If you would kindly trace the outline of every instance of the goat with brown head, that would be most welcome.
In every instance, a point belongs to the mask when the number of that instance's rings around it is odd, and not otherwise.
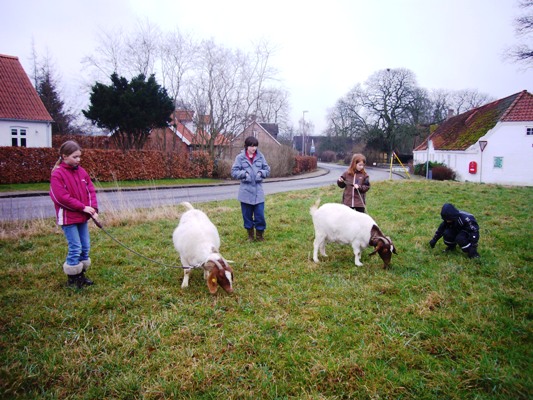
[[[374,251],[369,254],[371,256],[377,253],[379,254],[384,263],[383,268],[386,269],[390,268],[392,253],[397,254],[396,249],[391,239],[383,234],[379,228],[375,224],[371,230],[371,236],[369,244],[374,247]]]
[[[208,288],[211,294],[215,294],[218,290],[218,286],[222,287],[227,293],[233,293],[233,271],[229,264],[224,258],[220,258],[219,260],[211,259],[206,262],[203,267],[205,272]]]

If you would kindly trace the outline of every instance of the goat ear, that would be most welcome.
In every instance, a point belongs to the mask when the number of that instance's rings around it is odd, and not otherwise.
[[[218,287],[218,283],[216,275],[217,271],[217,269],[213,268],[208,276],[207,281],[208,288],[211,294],[215,294],[217,291]]]
[[[378,240],[378,242],[373,252],[369,254],[371,256],[377,253],[383,246],[383,242],[380,240]]]

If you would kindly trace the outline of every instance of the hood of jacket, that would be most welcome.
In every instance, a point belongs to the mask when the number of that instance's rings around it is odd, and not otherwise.
[[[442,208],[441,212],[441,216],[444,221],[451,220],[455,222],[460,215],[460,212],[454,205],[449,203],[445,203]]]

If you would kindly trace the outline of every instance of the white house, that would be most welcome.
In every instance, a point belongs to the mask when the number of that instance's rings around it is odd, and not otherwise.
[[[526,90],[471,110],[459,115],[450,117],[445,121],[420,145],[413,150],[414,165],[429,161],[443,163],[456,172],[457,180],[464,181],[512,185],[533,186],[533,95]]]
[[[0,54],[0,146],[41,147],[52,147],[52,129],[51,125],[53,121],[24,70],[17,57]]]

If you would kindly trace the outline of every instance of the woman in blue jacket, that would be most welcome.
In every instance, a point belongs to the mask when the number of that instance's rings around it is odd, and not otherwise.
[[[254,227],[256,232],[256,238],[259,242],[264,240],[264,231],[266,228],[266,222],[264,212],[265,195],[262,186],[262,181],[270,175],[270,168],[263,154],[258,149],[258,141],[256,137],[250,136],[245,139],[244,145],[244,149],[236,158],[232,167],[231,174],[233,178],[241,181],[238,195],[238,199],[241,203],[241,208],[244,224],[244,228],[247,230],[249,242],[254,240]]]

